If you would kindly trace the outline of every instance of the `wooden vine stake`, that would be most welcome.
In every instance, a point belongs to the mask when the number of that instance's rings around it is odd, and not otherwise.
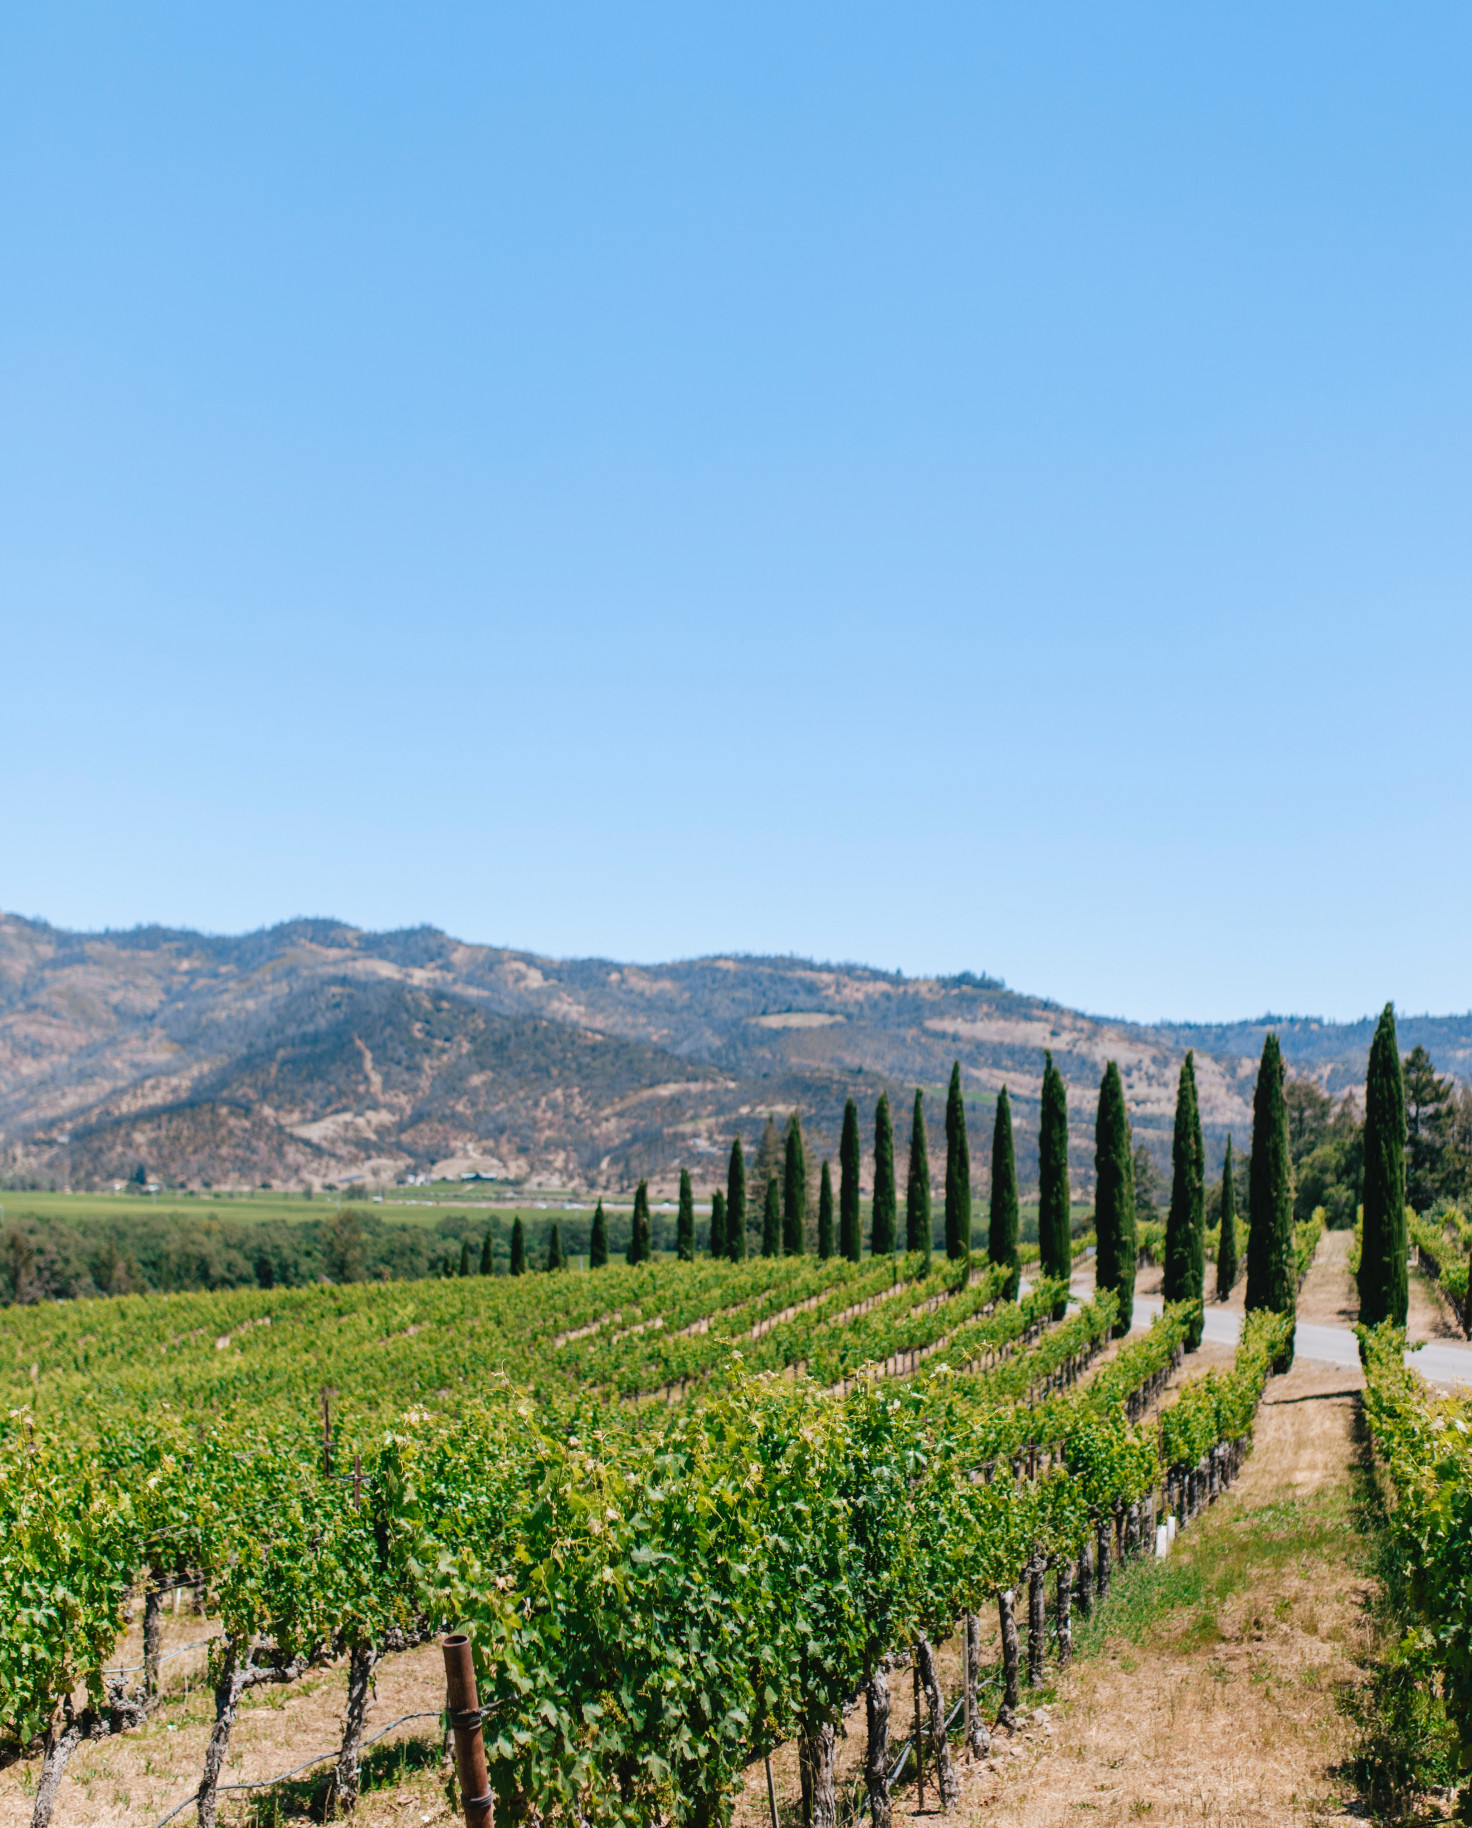
[[[442,1641],[449,1717],[455,1740],[457,1773],[459,1780],[466,1828],[493,1828],[493,1807],[484,1748],[471,1643],[467,1635],[458,1633],[445,1636]]]

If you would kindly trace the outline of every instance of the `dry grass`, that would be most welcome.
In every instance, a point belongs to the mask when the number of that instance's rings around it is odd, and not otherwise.
[[[73,1756],[58,1798],[55,1820],[63,1828],[133,1828],[158,1821],[197,1786],[213,1715],[210,1692],[194,1686],[188,1694],[173,1694],[156,1717],[135,1733],[82,1746]],[[257,1690],[245,1697],[228,1753],[225,1783],[274,1778],[316,1753],[334,1751],[341,1734],[347,1675],[344,1666],[313,1673],[287,1688]],[[362,1799],[356,1819],[367,1827],[450,1820],[439,1767],[436,1723],[432,1719],[406,1726],[385,1741],[369,1767],[374,1786]],[[443,1704],[443,1671],[438,1647],[432,1644],[383,1662],[367,1732],[404,1714],[437,1709]],[[222,1797],[221,1819],[234,1824],[305,1818],[323,1767],[271,1792],[235,1792]],[[0,1772],[0,1828],[22,1828],[28,1823],[39,1763],[34,1758]],[[193,1810],[184,1811],[179,1823],[192,1824]],[[198,1618],[192,1621],[193,1635],[203,1635]]]
[[[1354,1377],[1306,1362],[1268,1392],[1257,1447],[1235,1491],[1182,1538],[1170,1563],[1133,1571],[1099,1627],[1105,1638],[1060,1687],[1046,1727],[1035,1725],[1020,1747],[970,1775],[962,1819],[976,1824],[1002,1819],[1029,1827],[1089,1815],[1100,1823],[1203,1821],[1260,1825],[1342,1815],[1350,1794],[1334,1772],[1348,1750],[1348,1730],[1335,1705],[1334,1684],[1354,1674],[1353,1653],[1366,1642],[1366,1577],[1357,1564],[1358,1539],[1352,1527],[1349,1476]]]

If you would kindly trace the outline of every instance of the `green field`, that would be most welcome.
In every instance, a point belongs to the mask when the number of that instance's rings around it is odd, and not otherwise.
[[[88,1193],[0,1190],[0,1225],[19,1220],[81,1222],[169,1215],[194,1222],[210,1218],[236,1222],[320,1219],[349,1205],[396,1221],[434,1226],[444,1214],[546,1215],[548,1225],[560,1213],[583,1214],[589,1222],[598,1196],[577,1192],[541,1192],[515,1197],[445,1185],[420,1188],[396,1188],[379,1195],[316,1195],[270,1190],[231,1192]],[[1022,1238],[1037,1239],[1037,1200],[1022,1199],[1020,1213]],[[633,1193],[601,1195],[608,1214],[627,1214],[632,1210]],[[1076,1229],[1092,1215],[1092,1203],[1074,1200],[1071,1211]],[[979,1237],[985,1236],[985,1203],[978,1198],[974,1208],[974,1232]],[[872,1202],[860,1201],[866,1230]],[[655,1212],[675,1211],[672,1201],[655,1205]]]
[[[514,1213],[557,1212],[565,1209],[593,1211],[594,1200],[587,1195],[537,1195],[518,1200],[479,1193],[467,1195],[462,1188],[395,1189],[380,1196],[315,1195],[272,1190],[196,1193],[167,1190],[153,1195],[136,1192],[88,1193],[0,1190],[0,1213],[5,1223],[25,1219],[79,1222],[138,1218],[145,1215],[172,1216],[195,1222],[208,1218],[237,1222],[321,1219],[348,1205],[403,1222],[431,1225],[448,1212]],[[628,1212],[633,1207],[632,1194],[605,1199],[606,1210]]]

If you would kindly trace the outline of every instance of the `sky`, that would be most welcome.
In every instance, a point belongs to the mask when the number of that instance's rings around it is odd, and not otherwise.
[[[309,913],[385,929],[427,921],[473,941],[648,961],[731,950],[855,960],[912,973],[976,971],[1101,1014],[1180,1019],[1472,1008],[1472,717],[1471,13],[1462,5],[821,4],[665,5],[56,4],[23,0],[0,15],[0,621],[6,693],[0,753],[0,907],[75,928],[155,922],[231,933]]]

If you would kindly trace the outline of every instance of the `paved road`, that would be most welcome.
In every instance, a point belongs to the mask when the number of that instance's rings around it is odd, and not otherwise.
[[[1359,1363],[1358,1345],[1352,1330],[1301,1321],[1296,1328],[1295,1347],[1296,1356],[1358,1369]],[[1407,1353],[1405,1359],[1433,1383],[1472,1383],[1472,1345],[1436,1340]],[[1203,1333],[1207,1341],[1234,1346],[1240,1329],[1241,1315],[1208,1303],[1205,1311]],[[1160,1296],[1136,1294],[1134,1306],[1133,1330],[1144,1331],[1163,1306]]]

